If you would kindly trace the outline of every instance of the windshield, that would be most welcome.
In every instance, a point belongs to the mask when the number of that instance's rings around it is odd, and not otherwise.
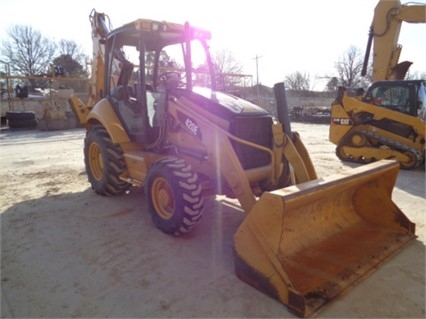
[[[418,115],[421,119],[426,120],[426,88],[423,82],[419,85],[418,98],[419,107],[418,111]]]
[[[180,43],[167,46],[162,49],[159,55],[157,75],[155,72],[155,58],[154,60],[155,52],[151,51],[146,52],[146,66],[147,80],[151,80],[154,87],[160,84],[160,82],[164,80],[163,75],[172,75],[180,80],[178,86],[180,88],[191,88],[194,86],[210,87],[211,85],[209,69],[207,60],[208,58],[205,46],[200,40],[193,40],[191,43],[190,54],[191,56],[189,60],[187,49],[185,43]],[[187,83],[190,78],[191,83]],[[185,63],[185,59],[187,59],[187,63]],[[190,71],[190,75],[186,73]]]
[[[110,77],[110,88],[114,88],[120,85],[126,85],[135,86],[140,76],[140,64],[144,63],[143,71],[145,75],[144,81],[147,88],[152,91],[157,91],[167,78],[173,78],[174,88],[190,89],[195,86],[207,87],[211,88],[212,84],[209,68],[209,54],[207,44],[200,39],[194,39],[191,43],[189,59],[185,41],[182,43],[173,44],[163,47],[160,51],[156,50],[149,50],[130,45],[123,45],[118,48],[114,49],[114,57],[112,61]],[[123,72],[123,68],[127,63],[131,69],[126,77],[129,82],[123,84],[120,80],[120,76]],[[143,58],[141,59],[140,52],[143,52]]]
[[[155,77],[166,72],[175,72],[184,75],[185,69],[183,59],[179,59],[179,55],[176,52],[176,45],[174,45],[174,50],[170,50],[169,46],[167,51],[164,50],[159,53],[157,75],[155,75],[156,53],[155,51],[145,51],[144,58],[145,67],[141,69],[145,71],[145,81],[146,85],[150,90],[154,90],[155,81]],[[140,56],[138,48],[133,46],[124,46],[120,48],[126,61],[133,65],[133,76],[130,78],[129,85],[135,84],[138,80],[140,72],[140,63],[139,58]],[[119,77],[123,64],[121,61],[115,60],[113,62],[111,76],[111,87],[116,87],[118,84]],[[174,54],[170,54],[171,51],[175,51]]]
[[[367,93],[364,100],[372,104],[384,107],[388,109],[408,114],[412,114],[410,103],[410,87],[406,85],[403,84],[399,85],[379,85]]]

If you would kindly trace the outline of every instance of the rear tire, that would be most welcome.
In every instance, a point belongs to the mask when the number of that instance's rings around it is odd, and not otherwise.
[[[192,231],[202,216],[204,201],[203,201],[201,185],[197,174],[193,172],[191,166],[183,160],[172,157],[160,160],[152,165],[149,170],[146,178],[145,187],[145,191],[148,204],[148,209],[152,219],[156,226],[166,234],[180,235]]]
[[[124,193],[131,185],[119,179],[120,176],[126,169],[125,163],[123,157],[122,152],[119,146],[114,144],[104,127],[98,126],[94,126],[88,130],[85,140],[84,153],[86,172],[90,183],[95,192],[101,195],[116,195]]]

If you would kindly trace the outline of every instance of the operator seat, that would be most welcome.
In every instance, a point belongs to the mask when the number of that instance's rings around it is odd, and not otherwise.
[[[110,99],[113,107],[127,129],[128,133],[133,134],[137,134],[142,131],[142,127],[143,123],[141,110],[136,100],[130,97],[129,87],[127,86],[118,86],[111,91]]]
[[[180,83],[180,77],[175,73],[170,72],[158,77],[163,79],[160,80],[157,86],[157,91],[156,98],[154,104],[155,113],[154,116],[154,126],[158,126],[161,117],[166,111],[168,98],[171,90],[178,88]]]
[[[132,87],[128,86],[118,86],[112,90],[111,96],[114,100],[114,102],[121,102],[125,104],[129,107],[131,108],[135,108],[136,106],[136,102],[135,104],[134,98],[132,100],[132,91],[133,93]],[[136,108],[134,111],[136,112]]]

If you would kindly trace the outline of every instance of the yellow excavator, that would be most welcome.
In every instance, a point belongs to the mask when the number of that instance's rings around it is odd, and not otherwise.
[[[302,317],[310,317],[365,277],[416,237],[415,226],[392,200],[391,196],[399,168],[397,161],[382,161],[324,178],[318,177],[309,155],[298,134],[291,130],[283,82],[274,86],[277,103],[277,119],[260,107],[240,98],[217,90],[213,63],[209,53],[210,32],[189,25],[140,19],[110,31],[108,16],[93,10],[90,16],[94,46],[94,66],[92,74],[92,93],[87,103],[72,95],[69,102],[86,131],[84,157],[88,179],[94,191],[101,195],[118,195],[127,193],[130,187],[143,187],[152,221],[163,232],[173,235],[182,235],[193,230],[202,216],[205,196],[224,195],[238,199],[246,216],[234,235],[235,272],[240,279],[285,304],[289,310]]]
[[[402,169],[413,169],[424,163],[425,157],[426,83],[425,79],[413,80],[404,80],[408,70],[412,63],[408,61],[399,62],[402,46],[397,43],[402,22],[419,23],[426,23],[426,5],[409,3],[403,5],[397,0],[380,0],[376,6],[367,44],[363,68],[361,75],[365,77],[372,44],[374,48],[372,71],[373,82],[364,93],[357,96],[350,96],[344,88],[340,88],[337,98],[331,107],[331,121],[329,131],[329,140],[336,145],[336,155],[343,161],[366,163],[382,159],[394,159],[398,161]]]

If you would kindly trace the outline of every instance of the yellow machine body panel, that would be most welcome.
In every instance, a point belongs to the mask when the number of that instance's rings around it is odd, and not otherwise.
[[[344,291],[369,274],[409,241],[415,238],[415,227],[394,203],[390,197],[398,172],[397,162],[383,160],[333,176],[300,184],[264,194],[245,218],[234,236],[235,264],[238,277],[258,289],[286,304],[291,311],[302,317],[310,317]]]
[[[337,144],[341,141],[342,137],[346,135],[350,131],[351,127],[350,124],[351,120],[348,114],[344,109],[342,105],[338,104],[333,104],[331,108],[332,119],[330,123],[329,136],[329,141],[335,144]]]
[[[117,144],[125,143],[131,141],[119,119],[113,109],[108,99],[104,98],[97,102],[86,119],[87,123],[94,122],[98,122],[103,124],[103,125],[109,133],[114,143]]]

